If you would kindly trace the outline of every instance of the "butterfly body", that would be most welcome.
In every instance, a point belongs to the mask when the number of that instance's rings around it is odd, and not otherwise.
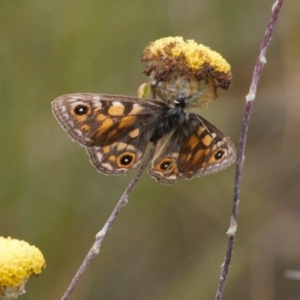
[[[234,162],[235,158],[235,150],[232,141],[215,127],[199,115],[187,111],[188,103],[188,98],[175,99],[172,104],[151,99],[144,99],[113,95],[87,94],[72,94],[59,97],[52,102],[53,112],[59,122],[72,138],[87,148],[92,163],[101,173],[117,175],[125,174],[136,167],[143,157],[148,144],[152,142],[156,148],[149,170],[150,175],[162,183],[171,184],[183,177],[189,178],[204,175],[222,170]]]

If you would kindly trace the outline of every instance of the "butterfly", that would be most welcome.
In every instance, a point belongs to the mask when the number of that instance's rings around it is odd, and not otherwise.
[[[153,143],[155,149],[148,173],[158,181],[165,184],[172,184],[183,177],[188,179],[220,171],[232,164],[235,160],[235,146],[229,138],[201,116],[187,110],[189,106],[188,97],[179,97],[171,102],[122,96],[86,93],[80,93],[60,96],[52,102],[52,110],[58,121],[71,137],[86,148],[92,163],[98,171],[110,175],[126,174],[140,163],[145,153],[149,143]]]

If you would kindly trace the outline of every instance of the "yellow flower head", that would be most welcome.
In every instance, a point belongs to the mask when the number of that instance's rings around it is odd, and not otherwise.
[[[157,87],[156,92],[163,94],[161,98],[172,97],[180,96],[186,96],[190,97],[195,95],[194,102],[200,102],[207,101],[216,97],[217,88],[228,89],[232,78],[230,66],[220,54],[201,44],[197,44],[194,40],[190,40],[184,41],[182,37],[166,37],[150,43],[143,51],[142,61],[149,62],[143,72],[153,80],[153,85]],[[166,94],[163,93],[167,90]]]
[[[27,242],[9,238],[0,237],[0,299],[12,299],[25,292],[24,287],[26,282],[31,276],[40,274],[45,267],[45,261],[43,256],[39,249],[34,246],[29,245]]]

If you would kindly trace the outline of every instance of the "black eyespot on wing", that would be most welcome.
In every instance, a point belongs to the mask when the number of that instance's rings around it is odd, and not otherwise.
[[[136,158],[136,154],[132,152],[127,152],[120,154],[117,158],[117,163],[118,167],[122,168],[123,167],[127,168],[131,167],[134,163]]]
[[[217,152],[214,156],[215,159],[217,160],[221,159],[224,155],[225,151],[224,150],[221,150],[217,151]]]
[[[74,113],[79,116],[81,116],[87,114],[87,113],[89,110],[88,106],[81,104],[77,105],[74,109]]]
[[[171,163],[171,161],[164,161],[166,162],[162,162],[160,165],[160,169],[163,170],[167,170],[169,167]]]
[[[123,155],[125,156],[121,157],[120,162],[121,164],[126,166],[127,165],[128,165],[132,162],[133,158],[133,156],[131,155]]]

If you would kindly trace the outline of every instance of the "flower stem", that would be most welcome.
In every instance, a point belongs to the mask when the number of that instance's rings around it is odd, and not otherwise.
[[[222,265],[218,288],[216,293],[215,300],[221,300],[229,269],[233,251],[235,240],[235,236],[237,228],[237,221],[239,204],[241,180],[245,149],[247,133],[249,126],[251,112],[257,90],[258,83],[264,66],[266,62],[265,54],[270,42],[274,27],[284,0],[278,0],[273,4],[271,15],[264,38],[262,42],[259,54],[255,65],[249,92],[246,97],[246,105],[244,114],[239,143],[237,157],[236,173],[235,178],[232,213],[231,215],[230,226],[227,232],[228,236],[228,242],[224,261]]]
[[[94,258],[99,252],[103,241],[107,233],[116,219],[122,208],[126,205],[129,194],[131,193],[134,187],[141,176],[143,172],[152,158],[154,153],[154,145],[150,151],[148,155],[144,160],[140,168],[135,175],[128,185],[120,199],[114,209],[107,221],[103,227],[96,235],[96,239],[81,265],[62,298],[62,300],[67,300],[69,299],[79,280],[84,273],[91,262]]]

